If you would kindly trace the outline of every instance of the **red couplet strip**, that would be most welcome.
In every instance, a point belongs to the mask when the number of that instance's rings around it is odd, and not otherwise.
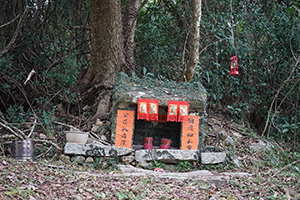
[[[124,110],[118,110],[117,117],[116,133],[115,142],[115,146],[120,147],[131,148],[132,140],[133,129],[134,121],[134,111]]]
[[[183,122],[182,125],[182,131],[181,146],[181,150],[197,150],[198,148],[199,130],[199,116],[192,116],[190,115],[187,122]]]

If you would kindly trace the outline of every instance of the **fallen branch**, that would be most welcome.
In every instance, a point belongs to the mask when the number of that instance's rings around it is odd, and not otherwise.
[[[53,123],[61,125],[68,127],[72,129],[78,130],[79,129],[71,125],[66,124],[61,122],[53,121]]]
[[[61,150],[62,150],[57,144],[51,141],[47,140],[33,139],[35,142],[47,143],[53,145],[56,149]]]
[[[41,157],[41,156],[45,157],[47,153],[51,150],[52,146],[50,146],[46,151],[36,157],[37,158]]]
[[[35,126],[37,122],[37,121],[36,117],[35,120],[30,132],[28,135],[29,139],[33,133]]]
[[[11,128],[5,124],[4,125],[1,121],[0,124],[0,125],[8,130],[12,133],[19,138],[23,140],[24,138],[24,137],[20,135]]]
[[[272,178],[273,178],[279,174],[280,172],[289,167],[292,165],[296,164],[296,163],[300,162],[300,160],[296,160],[298,161],[295,161],[289,164],[282,168],[273,175]]]
[[[101,139],[98,135],[93,132],[89,132],[89,134],[92,138],[93,139],[102,143],[106,145],[112,146],[111,145],[111,144]]]

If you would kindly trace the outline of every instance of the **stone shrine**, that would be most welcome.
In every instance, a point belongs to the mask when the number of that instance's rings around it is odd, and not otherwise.
[[[168,101],[184,101],[189,102],[189,122],[193,122],[196,127],[191,127],[197,131],[193,134],[189,134],[189,136],[194,136],[187,143],[194,141],[197,145],[196,149],[201,149],[202,143],[203,145],[204,136],[202,129],[204,122],[204,117],[205,113],[207,96],[204,87],[199,82],[195,83],[178,83],[166,80],[162,81],[157,80],[147,77],[144,79],[139,79],[137,76],[129,77],[125,74],[121,73],[117,80],[114,88],[113,101],[113,110],[111,118],[112,126],[111,125],[112,138],[112,144],[118,145],[122,146],[118,138],[116,142],[116,134],[120,128],[117,129],[117,124],[121,117],[118,113],[123,113],[127,111],[131,116],[132,125],[125,128],[132,129],[130,138],[132,139],[126,143],[131,142],[129,146],[134,149],[143,149],[143,137],[153,137],[153,149],[159,149],[162,138],[166,138],[172,141],[170,149],[174,150],[189,149],[192,147],[188,144],[184,144],[184,135],[186,130],[190,129],[191,124],[185,124],[185,122],[171,122],[167,121]],[[138,99],[154,99],[159,100],[159,117],[158,121],[137,120],[137,103]]]

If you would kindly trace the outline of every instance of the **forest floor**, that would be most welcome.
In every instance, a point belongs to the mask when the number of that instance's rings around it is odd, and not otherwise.
[[[175,179],[162,179],[157,176],[148,175],[146,176],[124,176],[122,172],[117,168],[118,163],[113,164],[109,161],[98,164],[84,164],[82,165],[71,163],[66,164],[59,160],[56,160],[51,162],[47,159],[39,159],[35,161],[18,161],[9,157],[0,157],[0,199],[28,199],[32,200],[37,199],[198,199],[300,199],[300,154],[296,152],[291,152],[282,144],[272,141],[268,141],[271,145],[271,150],[253,152],[249,150],[249,144],[262,139],[253,132],[241,126],[227,121],[217,116],[213,116],[208,119],[205,130],[206,134],[205,144],[215,146],[227,151],[229,156],[224,163],[216,165],[207,165],[203,166],[198,163],[193,163],[183,162],[179,165],[171,166],[160,163],[153,163],[152,170],[156,167],[166,168],[166,172],[160,173],[177,172],[182,172],[198,170],[208,170],[215,174],[223,172],[245,172],[252,175],[250,176],[231,177],[221,184],[215,184],[204,182],[201,178],[193,180],[186,181]],[[224,130],[228,135],[234,139],[235,147],[227,147],[220,139],[217,133]],[[239,159],[240,164],[239,168],[234,164],[233,158]]]

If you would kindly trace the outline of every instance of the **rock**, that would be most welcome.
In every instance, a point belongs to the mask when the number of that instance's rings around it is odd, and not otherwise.
[[[144,164],[147,162],[154,160],[159,161],[166,163],[175,163],[179,161],[197,161],[199,157],[198,154],[198,150],[174,150],[162,149],[159,149],[155,150],[136,150],[135,155],[135,160]]]
[[[91,157],[87,157],[85,161],[85,163],[93,163],[94,161],[95,160]]]
[[[66,164],[70,162],[70,157],[62,154],[60,157],[60,160]]]
[[[220,131],[218,134],[219,138],[223,141],[224,141],[225,145],[229,146],[228,145],[234,148],[235,146],[234,141],[230,136],[229,137],[225,131]]]
[[[96,120],[96,125],[100,127],[103,125],[103,122],[99,119]]]
[[[234,164],[238,167],[242,166],[241,165],[239,160],[237,159],[233,159]]]
[[[101,135],[100,138],[101,140],[106,141],[107,141],[107,139],[105,135]]]
[[[250,147],[250,150],[255,152],[260,151],[266,151],[271,149],[270,144],[268,144],[264,142],[261,140],[258,141],[258,142],[250,144],[249,149]]]
[[[134,161],[135,159],[136,158],[132,155],[128,155],[130,156],[124,156],[122,157],[122,161],[126,163],[130,163]]]
[[[235,147],[235,143],[233,139],[229,136],[225,139],[224,143],[225,141],[225,145],[230,146],[234,148]]]
[[[83,164],[85,160],[85,157],[81,156],[75,156],[71,158],[71,161],[79,164]]]
[[[88,144],[70,143],[66,143],[64,150],[65,154],[81,155],[94,156],[113,157],[118,156],[122,156],[127,155],[133,152],[134,150],[132,149],[120,147],[110,146],[104,145],[100,143],[96,144]]]
[[[166,181],[169,180],[175,181],[179,181],[183,183],[190,182],[195,182],[196,180],[200,180],[211,184],[218,185],[226,183],[227,181],[225,180],[223,175],[215,175],[211,172],[207,170],[201,170],[189,172],[182,172],[184,173],[178,172],[158,172],[151,170],[147,170],[133,167],[129,165],[118,165],[120,171],[124,173],[119,176],[126,177],[139,176],[137,177],[146,176],[153,176],[157,179],[161,179]],[[118,174],[115,174],[114,173],[114,177],[118,176]]]
[[[93,132],[98,133],[100,129],[100,126],[93,124],[91,130]]]
[[[243,137],[240,133],[233,131],[232,132],[233,136],[237,138],[239,138]]]
[[[226,153],[224,152],[204,152],[206,153],[201,153],[201,163],[204,164],[215,164],[224,162],[226,157]]]
[[[220,140],[224,141],[228,136],[226,132],[224,131],[220,131],[218,134],[218,135],[220,139]]]

